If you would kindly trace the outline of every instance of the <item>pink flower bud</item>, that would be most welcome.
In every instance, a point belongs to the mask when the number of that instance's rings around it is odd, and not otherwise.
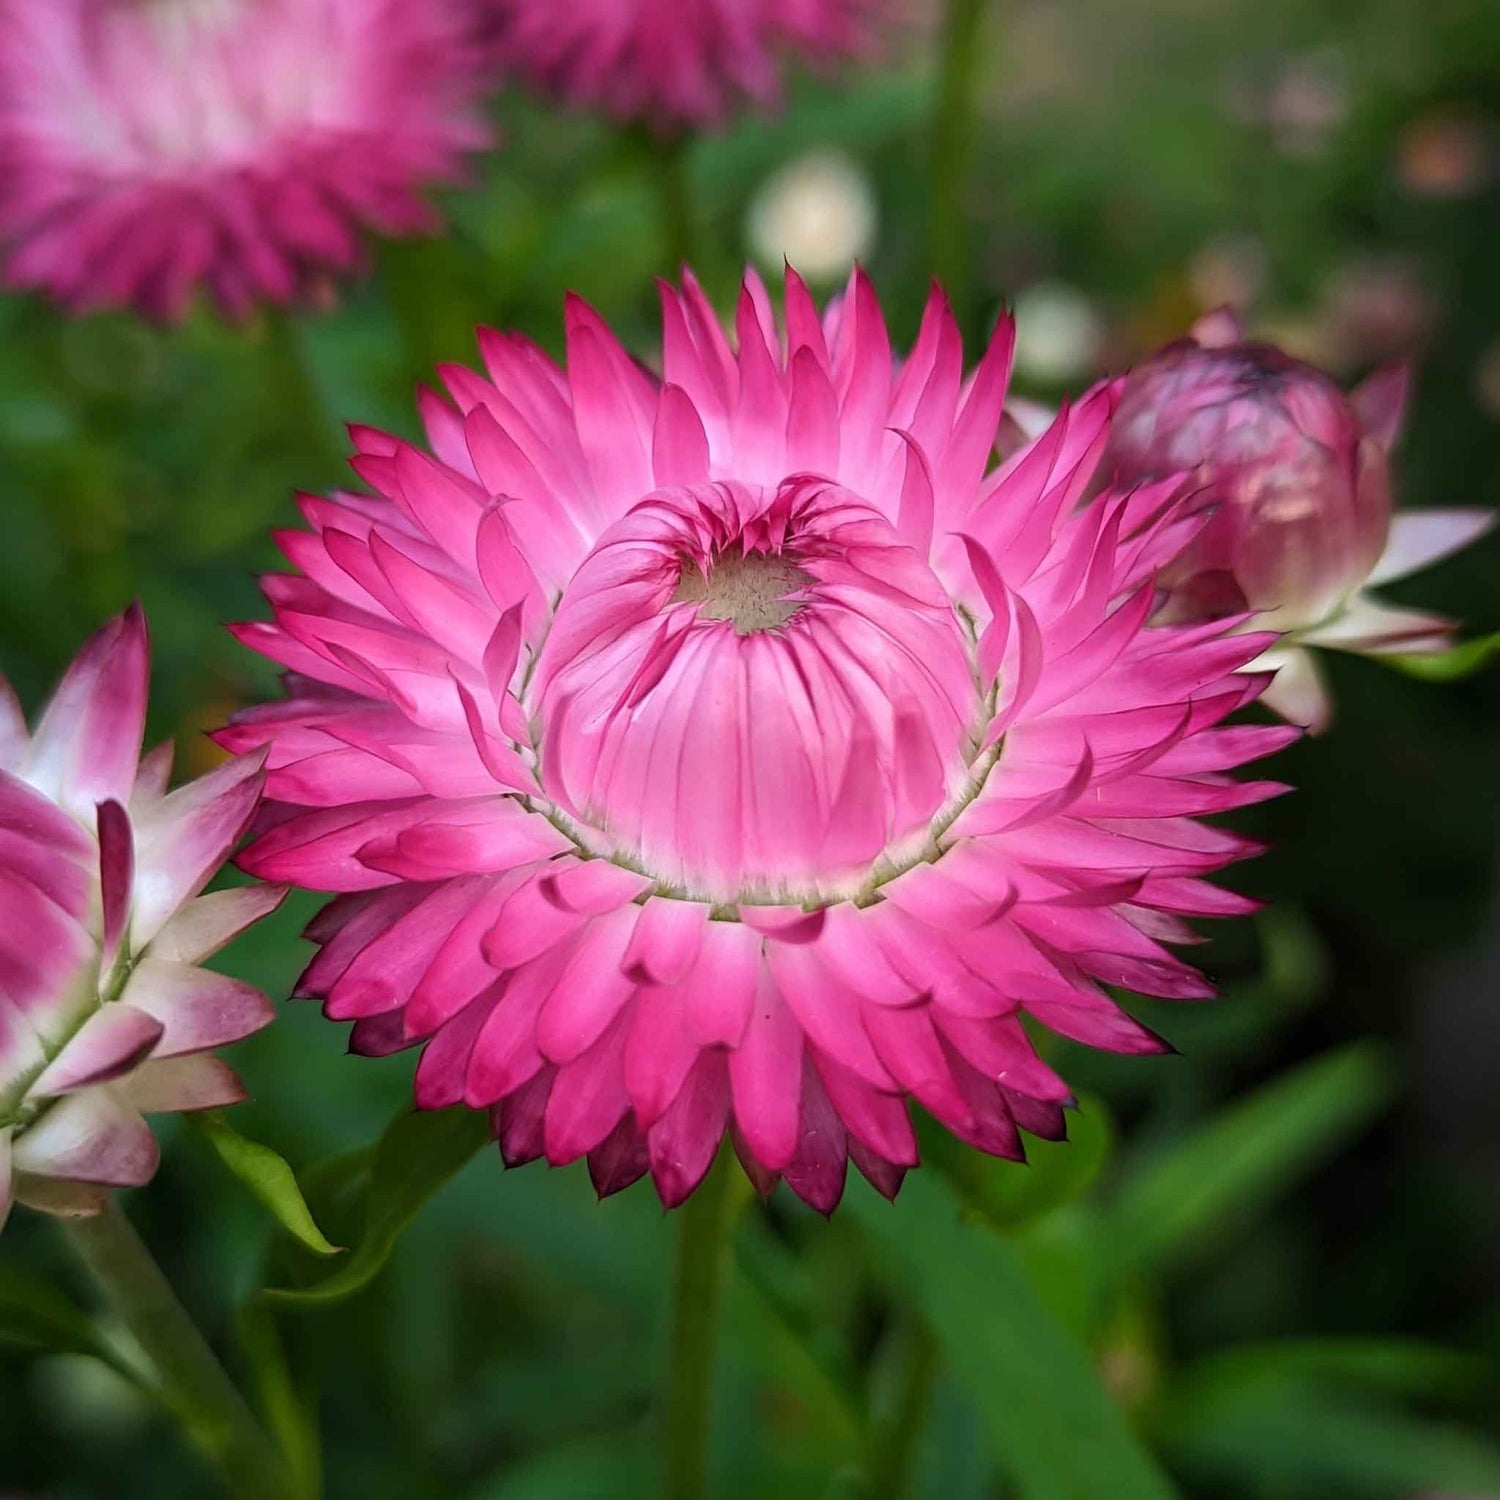
[[[1231,318],[1216,314],[1196,329],[1198,336],[1169,345],[1134,371],[1126,381],[1105,465],[1116,483],[1133,484],[1181,473],[1196,475],[1219,508],[1197,538],[1161,576],[1172,619],[1208,618],[1249,610],[1262,615],[1259,625],[1282,630],[1305,628],[1326,619],[1364,583],[1384,551],[1391,525],[1391,489],[1387,449],[1398,428],[1405,385],[1404,371],[1383,371],[1350,398],[1324,373],[1267,344],[1241,341]]]

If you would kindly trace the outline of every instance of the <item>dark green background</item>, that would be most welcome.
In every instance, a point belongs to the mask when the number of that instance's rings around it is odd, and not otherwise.
[[[1207,1497],[1500,1495],[1494,1357],[1500,1350],[1500,949],[1496,849],[1500,671],[1439,687],[1361,660],[1336,660],[1337,729],[1284,753],[1274,771],[1301,790],[1244,820],[1277,846],[1235,881],[1276,904],[1261,924],[1218,934],[1204,958],[1229,991],[1222,1005],[1148,1009],[1184,1056],[1131,1062],[1069,1053],[1062,1065],[1089,1096],[1078,1144],[1027,1169],[955,1161],[926,1171],[892,1211],[860,1189],[829,1226],[783,1195],[740,1221],[716,1397],[713,1469],[724,1496],[878,1493],[882,1431],[906,1357],[937,1334],[940,1366],[912,1492],[933,1500],[1010,1494],[1096,1500],[1082,1438],[1089,1367],[1183,1493]],[[1000,0],[981,55],[983,113],[967,188],[962,314],[974,334],[1026,286],[1058,280],[1087,293],[1115,366],[1179,332],[1196,312],[1206,246],[1253,247],[1262,275],[1252,320],[1356,375],[1383,354],[1419,353],[1421,375],[1399,485],[1410,505],[1496,504],[1500,354],[1496,171],[1500,17],[1480,0]],[[154,733],[178,738],[186,766],[209,763],[200,731],[273,688],[270,672],[229,640],[220,623],[261,613],[253,573],[273,560],[268,528],[295,523],[291,491],[339,483],[339,418],[415,433],[412,384],[440,360],[472,360],[474,322],[519,327],[556,349],[565,288],[584,293],[647,358],[657,337],[650,277],[669,268],[648,145],[504,96],[495,107],[508,141],[447,204],[454,229],[445,241],[376,248],[370,277],[282,334],[197,320],[169,335],[119,315],[69,321],[34,300],[0,299],[0,664],[33,705],[91,627],[139,594],[154,626]],[[583,1169],[510,1174],[487,1151],[418,1219],[382,1279],[354,1303],[280,1319],[322,1425],[331,1496],[590,1497],[653,1493],[650,1409],[661,1366],[673,1232],[646,1184],[597,1207]],[[839,146],[871,174],[881,215],[872,271],[902,341],[911,335],[927,285],[933,67],[926,44],[901,48],[909,63],[834,84],[802,80],[788,109],[692,147],[696,258],[722,301],[745,257],[746,204],[773,170],[813,146]],[[212,1493],[207,1473],[129,1387],[81,1355],[0,1362],[0,1489],[26,1495],[187,1496]],[[300,1167],[371,1142],[406,1099],[411,1060],[347,1060],[342,1031],[296,1003],[235,1057],[256,1097],[234,1122]],[[264,1278],[299,1274],[266,1218],[191,1131],[170,1128],[161,1176],[127,1206],[231,1362],[235,1310]],[[1493,538],[1392,594],[1461,615],[1475,633],[1500,629],[1500,543]],[[1424,129],[1454,118],[1476,131],[1489,165],[1456,196],[1419,192],[1403,169]],[[225,963],[283,998],[303,961],[304,900],[230,950]],[[50,1225],[18,1210],[0,1259],[85,1293]],[[1311,77],[1313,126],[1287,121]],[[1013,1232],[958,1224],[955,1201]]]

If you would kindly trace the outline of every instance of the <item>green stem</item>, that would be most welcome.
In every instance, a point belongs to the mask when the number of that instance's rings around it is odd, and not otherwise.
[[[163,1397],[185,1427],[189,1436],[220,1470],[229,1493],[243,1500],[285,1500],[298,1492],[278,1452],[263,1433],[237,1389],[177,1298],[166,1277],[118,1205],[112,1200],[99,1216],[60,1221],[65,1234],[116,1314],[120,1317],[160,1378]]]
[[[706,1492],[713,1369],[721,1298],[728,1258],[728,1231],[731,1221],[732,1168],[723,1155],[678,1213],[678,1239],[671,1335],[671,1353],[663,1411],[664,1496],[669,1500],[701,1500]]]
[[[878,1500],[902,1500],[909,1492],[917,1445],[925,1428],[939,1365],[938,1343],[925,1323],[914,1321],[905,1334],[899,1385],[891,1409],[874,1434],[869,1493]]]
[[[293,313],[273,308],[265,316],[265,345],[273,399],[279,412],[294,410],[294,425],[309,458],[315,458],[329,468],[328,479],[331,483],[344,468],[345,455],[328,412],[323,393],[312,370],[303,332]]]
[[[653,142],[662,219],[662,238],[669,277],[675,280],[683,268],[691,265],[694,247],[693,221],[689,164],[689,140],[686,136]]]
[[[963,324],[967,318],[971,269],[966,230],[966,197],[983,60],[982,31],[988,0],[948,0],[942,36],[941,69],[933,138],[930,254],[933,274],[943,283]]]

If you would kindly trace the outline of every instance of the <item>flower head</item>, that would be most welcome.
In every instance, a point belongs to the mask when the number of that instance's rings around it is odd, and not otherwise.
[[[501,63],[576,106],[597,106],[622,119],[643,119],[664,133],[720,120],[738,96],[764,101],[774,98],[779,88],[778,54],[789,50],[817,62],[861,52],[870,42],[870,22],[889,0],[576,0],[560,7],[551,0],[481,0],[493,14]]]
[[[860,273],[824,316],[789,270],[783,320],[752,275],[738,304],[736,349],[694,280],[663,292],[663,378],[645,372],[584,303],[569,302],[565,369],[518,335],[480,333],[488,379],[454,366],[422,401],[433,453],[358,427],[355,467],[374,493],[303,499],[308,527],[280,539],[299,573],[265,580],[276,621],[241,627],[241,638],[291,670],[287,701],[247,712],[223,736],[232,750],[269,747],[268,826],[242,857],[252,873],[338,894],[309,933],[322,947],[301,983],[369,1054],[426,1044],[415,1082],[419,1105],[488,1108],[507,1161],[588,1159],[601,1192],[649,1172],[669,1205],[693,1190],[727,1130],[758,1183],[782,1175],[811,1205],[833,1208],[850,1158],[887,1193],[916,1160],[909,1098],[983,1151],[1020,1156],[1018,1127],[1057,1138],[1070,1090],[1035,1052],[1022,1017],[1114,1051],[1155,1052],[1164,1044],[1110,1000],[1106,984],[1180,998],[1211,992],[1164,944],[1186,937],[1185,915],[1241,913],[1250,904],[1203,881],[1251,845],[1193,819],[1268,796],[1271,783],[1236,784],[1224,772],[1287,742],[1292,730],[1220,727],[1262,684],[1235,672],[1267,643],[1219,625],[1151,626],[1152,576],[1200,523],[1180,512],[1177,481],[1080,503],[1107,437],[1114,391],[1095,392],[992,473],[1014,338],[1008,322],[967,377],[956,323],[936,290],[909,358],[895,361],[874,289]]]
[[[462,0],[65,0],[0,0],[0,246],[5,280],[12,286],[42,288],[72,309],[130,305],[158,319],[178,317],[201,287],[227,316],[244,316],[255,304],[300,300],[331,274],[347,273],[360,262],[360,229],[410,236],[436,225],[420,189],[458,176],[464,153],[485,143],[487,134],[471,101],[479,77]]]
[[[1327,375],[1268,344],[1246,342],[1231,315],[1218,312],[1198,325],[1194,337],[1169,345],[1135,370],[1125,382],[1103,470],[1116,483],[1131,484],[1191,473],[1218,507],[1212,519],[1161,577],[1168,618],[1187,620],[1249,614],[1255,627],[1285,632],[1288,638],[1255,668],[1280,668],[1264,700],[1287,717],[1316,729],[1327,723],[1329,708],[1306,644],[1369,652],[1427,652],[1448,649],[1455,624],[1430,614],[1387,607],[1361,592],[1366,586],[1402,576],[1466,544],[1488,527],[1493,517],[1478,510],[1432,510],[1393,515],[1389,452],[1400,431],[1408,382],[1404,368],[1385,368],[1348,397]]]
[[[134,607],[92,637],[65,676],[32,733],[0,678],[0,1222],[13,1199],[62,1215],[97,1212],[109,1188],[142,1184],[154,1174],[158,1151],[142,1114],[220,1107],[244,1097],[238,1077],[210,1051],[260,1029],[272,1019],[269,1002],[253,988],[197,966],[280,902],[282,890],[251,886],[200,896],[249,822],[264,778],[257,758],[243,758],[169,793],[170,748],[140,758],[147,689],[148,651],[144,619]]]

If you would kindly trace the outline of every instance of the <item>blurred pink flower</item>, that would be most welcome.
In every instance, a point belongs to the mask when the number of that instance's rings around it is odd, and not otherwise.
[[[1249,614],[1252,629],[1284,632],[1284,640],[1250,667],[1278,672],[1263,700],[1286,718],[1317,731],[1326,726],[1331,712],[1309,645],[1376,654],[1438,652],[1449,649],[1455,623],[1430,614],[1386,606],[1363,590],[1399,578],[1464,546],[1489,527],[1494,515],[1478,509],[1424,510],[1393,514],[1389,452],[1401,428],[1408,378],[1404,367],[1383,368],[1348,397],[1327,375],[1268,344],[1246,342],[1234,316],[1220,311],[1199,322],[1194,337],[1169,345],[1137,368],[1125,383],[1104,466],[1106,479],[1120,486],[1191,474],[1218,506],[1205,528],[1160,577],[1166,598],[1162,618],[1189,622]]]
[[[86,643],[31,734],[9,687],[0,678],[0,1223],[14,1199],[65,1216],[98,1212],[110,1188],[142,1184],[154,1174],[158,1148],[142,1114],[220,1107],[243,1098],[242,1084],[211,1049],[257,1031],[272,1019],[268,1000],[248,986],[197,965],[278,904],[284,892],[273,887],[245,887],[199,896],[251,819],[264,780],[259,758],[237,760],[169,794],[170,747],[140,758],[147,690],[148,651],[144,619],[134,607]]]
[[[779,53],[797,53],[815,63],[858,53],[870,45],[872,18],[889,8],[891,0],[568,0],[479,0],[493,17],[501,63],[576,106],[601,107],[618,118],[644,119],[663,132],[721,120],[735,99],[774,100],[780,85]]]
[[[982,1151],[1019,1158],[1019,1128],[1061,1138],[1069,1088],[1036,1054],[1022,1017],[1115,1052],[1156,1053],[1165,1044],[1114,1005],[1105,985],[1182,999],[1212,990],[1163,945],[1188,939],[1187,914],[1240,914],[1254,905],[1201,878],[1253,850],[1249,841],[1193,821],[1278,791],[1224,774],[1296,736],[1284,727],[1220,727],[1263,683],[1236,672],[1268,643],[1219,626],[1152,627],[1153,575],[1200,523],[1180,510],[1177,481],[1078,505],[1105,446],[1115,391],[1096,391],[990,473],[1015,340],[1008,320],[969,376],[955,319],[935,291],[910,357],[895,361],[874,289],[860,273],[823,316],[790,270],[782,320],[753,274],[738,303],[734,349],[694,279],[663,291],[664,378],[646,373],[584,302],[569,302],[565,369],[521,336],[480,332],[488,379],[454,366],[421,402],[433,455],[372,429],[355,428],[355,468],[375,493],[303,499],[308,526],[279,539],[298,573],[265,580],[276,622],[240,627],[241,639],[291,670],[287,701],[247,712],[221,738],[235,751],[269,746],[268,817],[242,863],[260,876],[339,894],[309,932],[322,949],[300,983],[369,1055],[427,1044],[415,1079],[419,1106],[488,1108],[506,1161],[588,1159],[599,1191],[611,1193],[649,1171],[669,1206],[691,1193],[729,1129],[748,1173],[765,1188],[781,1174],[810,1205],[832,1210],[850,1157],[887,1194],[917,1160],[908,1097]]]
[[[202,286],[227,316],[242,317],[258,302],[283,303],[311,295],[329,275],[350,272],[360,261],[362,228],[398,236],[430,231],[438,224],[420,189],[459,177],[465,153],[486,144],[489,135],[472,100],[479,77],[465,0],[0,0],[0,246],[6,283],[45,290],[72,309],[132,305],[154,318],[177,318]]]

